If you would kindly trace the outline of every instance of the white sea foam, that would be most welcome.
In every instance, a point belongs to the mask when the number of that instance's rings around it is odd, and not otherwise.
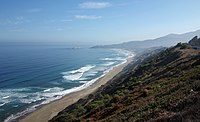
[[[79,81],[83,80],[87,80],[87,78],[79,78]],[[88,75],[89,75],[89,74],[88,73]]]
[[[102,66],[100,66],[94,69],[95,72],[98,72],[101,71],[99,72],[104,71],[109,67]]]
[[[15,108],[19,106],[17,105],[12,106]]]
[[[80,68],[80,69],[74,70],[67,72],[62,73],[64,74],[72,73],[73,74],[79,72],[85,72],[95,67],[94,65],[86,65],[86,66]]]
[[[47,89],[46,89],[42,92],[48,92],[52,89],[49,88]]]
[[[79,83],[87,83],[89,81],[79,81]]]
[[[21,91],[25,90],[28,91],[28,88],[24,89],[23,87],[23,90],[20,88],[16,89],[1,89],[0,92],[0,97],[1,95],[3,99],[0,99],[0,102],[6,103],[15,102],[17,99],[17,101],[21,99],[27,99],[28,94],[24,94],[26,93]]]
[[[34,109],[35,111],[37,107],[43,104],[46,104],[57,99],[59,99],[63,96],[58,96],[63,93],[61,92],[65,89],[57,87],[53,87],[52,89],[51,87],[49,92],[45,92],[41,93],[41,92],[32,93],[32,98],[22,99],[20,99],[21,103],[26,103],[28,104],[42,100],[46,99],[44,100],[46,101],[44,101],[40,104],[38,104],[28,108],[25,110],[14,115],[10,115],[7,119],[4,120],[4,122],[10,122],[22,116],[26,115],[26,114],[34,111]],[[30,93],[25,93],[28,94]],[[50,92],[52,93],[49,93]]]
[[[6,99],[10,97],[11,96],[4,96],[3,99]]]
[[[117,62],[107,62],[101,65],[105,66],[110,66],[116,63]]]
[[[18,102],[28,104],[43,100],[47,99],[48,98],[54,97],[54,95],[58,92],[62,91],[63,89],[64,88],[54,87],[53,88],[49,88],[42,91],[44,92],[40,92],[40,90],[37,92],[32,93],[32,92],[17,92],[22,90],[17,89],[10,89],[0,90],[0,96],[5,96],[4,98],[5,99],[0,99],[0,103],[4,103],[15,102],[17,100]],[[30,86],[29,90],[27,89],[29,88],[25,89],[28,91],[32,88]],[[37,88],[40,89],[44,89],[42,88]],[[8,95],[6,96],[4,95]],[[9,98],[8,96],[9,95]]]
[[[7,103],[2,103],[1,105],[0,103],[0,107],[5,105]]]
[[[85,88],[86,88],[92,84],[97,80],[105,75],[104,73],[103,75],[90,81],[89,81],[82,85],[78,87],[76,87],[69,89],[53,93],[48,94],[47,96],[55,96],[53,97],[49,97],[51,98],[47,99],[40,104],[38,104],[28,108],[25,110],[14,115],[13,114],[8,117],[8,118],[3,121],[6,122],[10,122],[17,119],[18,118],[34,111],[35,111],[38,106],[42,105],[47,104],[53,101],[61,98],[65,95],[73,92],[79,91]]]
[[[26,114],[34,111],[35,109],[36,111],[36,107],[35,106],[31,106],[33,107],[28,108],[25,110],[14,115],[13,114],[11,115],[2,122],[11,122],[22,116],[26,115]]]
[[[126,57],[132,54],[133,53],[127,50],[121,49],[112,49],[118,52],[118,54],[120,54],[126,56]]]
[[[90,70],[86,73],[84,75],[85,77],[90,76],[94,76],[100,71],[95,70],[100,66],[98,64],[96,67],[91,70]],[[78,80],[87,80],[87,78],[85,79],[86,78],[82,78]]]
[[[94,65],[88,65],[84,67],[82,67],[79,69],[67,72],[66,72],[61,73],[65,76],[62,77],[66,80],[72,80],[70,81],[78,80],[82,77],[84,73],[95,67]]]
[[[37,95],[37,93],[34,93],[32,97],[31,95],[31,98],[18,98],[21,103],[29,104],[32,103],[45,99],[46,98],[40,95]],[[39,93],[38,92],[38,94],[39,94]]]
[[[81,78],[83,74],[83,72],[79,73],[70,75],[68,75],[62,77],[66,80],[71,80],[72,81],[77,80]]]
[[[95,73],[91,73],[87,74],[87,76],[95,76],[97,74]]]
[[[117,57],[113,58],[104,58],[100,60],[111,61],[117,61],[126,60],[122,57]]]

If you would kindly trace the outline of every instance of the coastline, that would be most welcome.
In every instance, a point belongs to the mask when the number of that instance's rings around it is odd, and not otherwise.
[[[43,105],[36,110],[31,113],[28,114],[18,119],[20,120],[17,121],[22,122],[46,122],[51,119],[68,106],[74,103],[80,99],[81,98],[85,97],[90,94],[96,91],[100,86],[105,84],[109,81],[115,76],[122,71],[124,67],[125,67],[130,63],[132,62],[133,58],[134,57],[129,57],[126,62],[120,65],[118,65],[112,69],[102,77],[86,88],[82,89],[83,90],[73,92],[66,95],[62,98],[58,100],[56,100],[47,104]]]

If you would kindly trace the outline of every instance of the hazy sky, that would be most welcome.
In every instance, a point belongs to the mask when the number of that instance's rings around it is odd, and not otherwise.
[[[199,11],[200,0],[0,0],[0,40],[24,41],[47,41],[86,42],[91,42],[99,44],[115,43],[134,40],[140,40],[159,37],[171,33],[182,33],[195,30],[200,29],[200,20]]]

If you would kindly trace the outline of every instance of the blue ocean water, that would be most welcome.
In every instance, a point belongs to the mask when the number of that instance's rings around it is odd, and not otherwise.
[[[127,57],[133,55],[129,52],[124,50],[94,49],[88,48],[66,48],[62,46],[32,46],[2,45],[0,48],[0,121],[9,121],[17,118],[25,114],[33,111],[40,105],[48,103],[54,100],[59,99],[63,96],[71,92],[79,90],[86,87],[94,82],[101,77],[113,67],[122,63],[126,62]]]

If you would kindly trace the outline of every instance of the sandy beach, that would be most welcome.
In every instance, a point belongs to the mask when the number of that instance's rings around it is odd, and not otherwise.
[[[122,71],[124,67],[128,65],[132,60],[132,58],[129,58],[126,63],[120,65],[116,67],[115,67],[103,77],[98,80],[94,83],[88,87],[82,90],[68,94],[62,98],[58,100],[52,102],[48,104],[44,105],[35,111],[20,119],[19,122],[46,122],[51,119],[68,106],[74,103],[80,99],[81,98],[85,97],[90,94],[96,91],[100,86],[105,84],[120,72]]]

